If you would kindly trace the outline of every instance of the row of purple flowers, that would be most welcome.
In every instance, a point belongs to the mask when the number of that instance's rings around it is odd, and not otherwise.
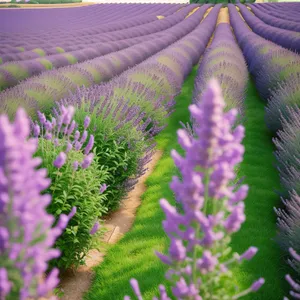
[[[299,200],[300,190],[298,186],[300,166],[298,157],[299,147],[298,138],[300,134],[299,117],[299,103],[300,69],[300,56],[294,53],[260,37],[249,29],[239,15],[235,7],[229,4],[230,20],[240,46],[243,52],[249,67],[249,71],[253,76],[257,87],[262,99],[266,101],[266,121],[267,125],[274,135],[274,142],[277,147],[275,154],[277,161],[276,165],[279,172],[282,186],[282,190],[278,194],[288,200],[282,200],[285,206],[283,210],[279,209],[275,209],[278,216],[278,225],[279,229],[278,240],[286,252],[290,252],[293,258],[289,262],[299,274],[299,258],[295,251],[300,252],[299,241],[299,226],[296,212],[299,206]],[[296,298],[300,296],[300,288],[288,274],[286,278],[294,290],[290,291],[290,295]]]

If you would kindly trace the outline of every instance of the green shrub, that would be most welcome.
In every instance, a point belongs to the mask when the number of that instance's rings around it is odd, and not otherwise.
[[[57,240],[55,246],[61,250],[62,254],[60,258],[52,261],[50,265],[65,269],[71,267],[77,267],[84,263],[86,254],[94,247],[93,237],[90,232],[94,225],[107,210],[104,204],[106,200],[106,193],[100,193],[101,185],[105,184],[109,176],[105,169],[99,167],[97,159],[92,159],[90,165],[84,166],[80,163],[85,159],[95,157],[92,153],[88,154],[79,149],[75,149],[76,141],[75,134],[67,135],[64,131],[64,127],[59,131],[57,125],[49,129],[53,123],[49,121],[45,122],[41,121],[42,128],[39,140],[38,150],[35,155],[43,160],[41,168],[47,168],[51,182],[51,186],[44,192],[52,195],[52,200],[47,209],[48,213],[52,214],[57,220],[62,213],[68,214],[74,206],[78,209],[76,213],[61,236]],[[59,165],[57,165],[57,160],[63,152],[66,159]],[[68,143],[73,143],[72,149],[66,149]],[[79,163],[78,169],[74,168],[74,162]],[[99,231],[96,236],[100,234]]]
[[[94,144],[98,162],[98,167],[106,171],[109,175],[105,183],[107,184],[106,197],[104,204],[108,211],[116,209],[119,205],[121,200],[132,187],[129,181],[134,181],[139,175],[139,170],[140,166],[139,162],[142,158],[148,144],[143,133],[137,131],[136,127],[132,126],[132,122],[128,122],[116,130],[119,123],[117,116],[113,116],[113,108],[117,107],[117,101],[109,113],[109,107],[106,107],[100,111],[101,102],[92,108],[88,103],[83,103],[76,108],[75,119],[78,124],[78,128],[82,130],[87,112],[89,112],[89,116],[91,120],[91,124],[88,129],[89,133],[94,135],[95,140]]]

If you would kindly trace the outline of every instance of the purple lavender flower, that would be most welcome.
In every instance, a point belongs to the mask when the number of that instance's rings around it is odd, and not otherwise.
[[[69,125],[73,117],[75,110],[76,109],[72,106],[70,106],[66,108],[62,105],[61,108],[61,115],[62,123],[66,125]]]
[[[90,135],[89,141],[86,147],[84,152],[86,156],[92,149],[94,144],[94,136],[92,135]]]
[[[53,163],[54,166],[59,169],[60,168],[65,164],[67,156],[66,155],[64,152],[60,152],[59,154]]]
[[[73,143],[67,142],[66,152],[65,150],[66,154],[67,153],[71,151],[73,147],[72,144]]]
[[[44,125],[46,121],[46,118],[44,114],[39,111],[38,110],[38,114],[37,112],[39,120],[42,125]]]
[[[96,222],[95,223],[92,228],[90,232],[91,235],[94,235],[98,230],[100,226],[99,222],[98,221]]]
[[[100,187],[100,191],[99,189],[100,194],[105,193],[103,192],[107,189],[107,185],[106,184],[102,184]]]
[[[79,162],[78,161],[74,161],[73,166],[73,170],[76,171],[77,171],[79,164]]]
[[[90,117],[88,116],[86,116],[84,122],[84,129],[86,130],[90,124]]]
[[[257,253],[258,249],[255,247],[251,247],[241,255],[240,256],[239,261],[240,259],[240,261],[244,259],[247,260],[251,260],[256,253]]]
[[[52,228],[55,221],[53,216],[47,214],[46,207],[51,201],[51,196],[47,194],[41,195],[42,191],[49,187],[51,181],[46,177],[47,171],[43,169],[35,170],[41,163],[41,158],[32,158],[37,148],[36,139],[28,139],[30,132],[29,120],[24,110],[18,109],[14,123],[10,123],[6,115],[0,116],[0,191],[0,217],[1,221],[0,232],[0,265],[5,267],[0,267],[0,296],[2,300],[8,296],[13,285],[14,293],[18,293],[18,299],[24,300],[30,298],[36,298],[44,296],[58,284],[58,270],[54,268],[45,280],[41,280],[47,269],[48,260],[59,257],[60,253],[57,249],[52,249],[56,239],[61,234],[71,217],[77,211],[73,209],[69,216],[61,215],[56,226]],[[18,228],[23,228],[21,236]]]
[[[82,169],[84,169],[88,168],[91,164],[93,160],[94,156],[94,155],[95,154],[91,153],[86,156],[85,157],[81,165]]]
[[[252,284],[250,289],[255,292],[256,291],[258,291],[265,282],[266,281],[262,278],[260,278],[260,279],[256,281]]]
[[[40,134],[40,126],[37,124],[35,124],[33,129],[33,133],[34,137],[38,137]]]
[[[67,135],[71,135],[73,132],[76,126],[76,122],[73,120],[70,125],[67,132]]]
[[[221,276],[229,276],[228,268],[234,263],[239,263],[241,259],[250,260],[257,252],[257,248],[251,247],[242,255],[233,254],[231,259],[224,259],[229,254],[225,252],[230,242],[230,235],[239,230],[245,218],[243,201],[247,194],[248,188],[244,185],[239,188],[229,185],[231,180],[235,179],[235,166],[243,160],[244,148],[241,144],[244,134],[244,129],[241,125],[233,128],[237,115],[237,109],[224,113],[225,105],[218,82],[214,79],[209,81],[208,88],[201,95],[201,99],[196,99],[195,104],[190,106],[190,111],[195,124],[193,129],[194,136],[182,129],[178,130],[178,141],[185,152],[183,158],[175,149],[171,153],[173,159],[181,174],[182,180],[174,176],[170,185],[183,212],[181,215],[166,199],[160,199],[160,204],[167,218],[163,221],[163,228],[171,241],[168,255],[157,253],[161,261],[170,267],[165,277],[171,282],[173,295],[178,299],[220,299],[225,297],[222,282],[216,279]],[[249,288],[231,297],[235,299],[257,290],[265,283],[262,277]],[[141,298],[141,294],[136,281],[130,281],[136,295]],[[164,294],[165,299],[168,295]]]
[[[286,280],[290,285],[292,289],[289,293],[293,298],[299,299],[300,297],[300,284],[293,279],[290,275],[291,274],[287,274],[285,277]],[[300,262],[300,256],[293,248],[289,248],[289,252],[292,257],[296,262]],[[293,267],[293,262],[289,261],[289,262]],[[285,297],[284,299],[289,299]]]

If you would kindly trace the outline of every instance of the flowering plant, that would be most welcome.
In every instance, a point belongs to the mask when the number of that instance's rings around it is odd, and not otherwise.
[[[68,107],[60,106],[57,116],[50,121],[46,119],[45,115],[39,112],[39,123],[32,124],[33,131],[33,135],[37,137],[39,142],[37,154],[43,158],[43,162],[42,166],[48,170],[52,183],[47,192],[51,194],[53,199],[47,209],[56,219],[63,213],[69,212],[72,206],[77,206],[77,213],[68,225],[65,231],[56,242],[56,247],[60,249],[62,253],[59,259],[51,260],[51,264],[61,268],[76,267],[84,263],[88,251],[95,246],[94,239],[90,233],[93,226],[98,221],[100,216],[108,210],[103,203],[106,199],[105,189],[103,188],[108,176],[107,170],[98,169],[97,158],[92,151],[94,144],[94,136],[88,134],[87,128],[90,126],[90,118],[86,116],[82,134],[77,128],[77,123],[72,119],[75,109],[71,106]],[[98,230],[98,234],[102,233]]]
[[[235,253],[229,258],[231,251],[229,247],[230,236],[239,230],[245,218],[243,201],[248,193],[248,185],[230,186],[230,182],[235,179],[234,167],[242,161],[244,148],[241,144],[244,134],[244,127],[240,125],[232,130],[237,114],[237,110],[233,109],[224,114],[225,103],[221,93],[221,89],[217,81],[211,80],[206,91],[202,95],[202,99],[195,104],[190,106],[190,112],[197,125],[194,129],[195,137],[191,136],[187,131],[182,129],[178,130],[178,141],[185,152],[185,157],[180,156],[174,149],[171,154],[181,174],[182,180],[175,176],[170,185],[175,194],[177,201],[181,204],[183,213],[179,213],[166,199],[161,199],[160,204],[166,216],[163,227],[170,240],[169,255],[156,253],[160,260],[170,267],[165,278],[171,282],[172,288],[172,294],[178,299],[219,299],[237,299],[253,291],[257,291],[264,282],[263,278],[258,279],[251,287],[243,291],[237,291],[231,278],[234,274],[228,269],[234,264],[238,264],[244,260],[249,260],[257,253],[257,248],[251,247],[241,255]],[[131,279],[130,283],[138,299],[143,299],[136,279]],[[160,299],[169,300],[165,287],[160,285]],[[131,299],[126,295],[124,300]]]
[[[49,260],[59,257],[60,251],[52,248],[55,241],[65,228],[76,212],[76,207],[70,207],[69,214],[60,214],[55,226],[53,227],[55,219],[45,211],[51,200],[51,195],[40,193],[48,188],[51,182],[46,176],[47,172],[43,169],[35,170],[41,163],[41,159],[33,156],[37,148],[37,140],[30,138],[30,122],[24,110],[20,108],[16,114],[15,121],[11,124],[6,115],[0,116],[0,267],[0,299],[27,299],[31,297],[39,297],[47,295],[58,283],[58,269],[53,269],[45,279],[44,274],[47,269]]]

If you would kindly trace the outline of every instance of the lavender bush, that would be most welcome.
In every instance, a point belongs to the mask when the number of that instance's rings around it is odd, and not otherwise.
[[[216,80],[211,80],[206,91],[202,95],[202,99],[195,104],[190,106],[191,115],[199,125],[195,130],[195,137],[191,137],[188,132],[182,129],[178,130],[178,141],[185,152],[185,157],[180,156],[174,149],[171,154],[177,167],[180,171],[182,178],[174,177],[170,185],[176,196],[176,200],[182,205],[183,214],[179,213],[166,199],[161,199],[160,204],[166,216],[163,226],[166,233],[171,241],[168,255],[157,253],[157,255],[163,263],[170,266],[165,278],[171,283],[173,296],[179,299],[238,299],[250,293],[258,290],[264,283],[264,279],[260,278],[244,291],[237,291],[232,279],[233,275],[229,268],[234,264],[238,264],[245,260],[249,260],[257,253],[257,248],[251,247],[241,255],[235,253],[229,258],[231,250],[229,246],[231,235],[239,230],[245,218],[243,201],[248,193],[248,185],[230,186],[230,182],[235,179],[234,167],[242,161],[244,148],[241,144],[244,134],[244,127],[240,125],[232,130],[237,114],[237,110],[233,109],[226,113],[223,112],[225,104],[220,87]],[[137,281],[133,278],[130,283],[138,299],[142,300],[142,296]],[[169,300],[165,287],[161,284],[159,299]],[[125,296],[124,300],[131,299]]]
[[[278,217],[277,222],[279,233],[277,237],[277,241],[284,251],[287,253],[291,247],[299,253],[300,251],[300,199],[299,195],[294,190],[290,194],[288,199],[282,200],[284,205],[284,209],[274,209]],[[295,259],[293,261],[289,260],[288,262],[299,275],[300,273],[300,262]]]
[[[281,120],[282,126],[283,128],[277,132],[277,137],[272,140],[277,148],[275,153],[277,168],[279,172],[282,188],[282,195],[286,197],[290,191],[291,192],[293,190],[300,194],[300,184],[299,186],[300,170],[299,148],[300,144],[300,111],[299,107],[292,108],[288,107],[285,109],[290,118],[286,119],[284,116]]]
[[[52,182],[46,177],[47,173],[45,169],[36,169],[41,163],[41,159],[33,156],[37,149],[37,139],[29,138],[30,132],[30,122],[24,110],[18,109],[14,122],[10,123],[6,115],[0,116],[0,267],[0,299],[18,299],[22,300],[44,296],[58,284],[58,269],[53,269],[45,279],[44,274],[47,269],[49,260],[59,257],[60,251],[52,248],[55,241],[60,235],[76,212],[76,207],[70,207],[68,216],[61,213],[54,228],[55,218],[46,212],[46,207],[51,203],[51,196],[44,192]]]
[[[298,299],[300,298],[300,284],[293,279],[290,274],[287,274],[285,277],[287,281],[290,285],[292,289],[289,293],[293,298]],[[290,265],[294,266],[295,262],[299,265],[300,261],[300,256],[293,248],[289,248],[289,252],[292,257],[292,260],[289,260]],[[288,300],[287,296],[286,298],[285,296],[284,300]]]
[[[138,177],[142,175],[145,171],[145,164],[151,159],[155,145],[152,135],[160,131],[163,128],[157,124],[142,110],[140,106],[131,104],[130,100],[126,100],[122,97],[114,97],[111,90],[101,89],[87,90],[83,89],[72,97],[65,99],[60,102],[68,105],[72,104],[76,107],[75,118],[78,125],[78,129],[86,131],[94,136],[94,144],[95,154],[97,158],[97,166],[101,171],[105,171],[108,175],[105,182],[107,186],[106,195],[103,204],[109,211],[116,209],[119,205],[122,198],[135,186]],[[86,114],[90,120],[90,125],[85,129]],[[99,95],[98,91],[103,91]]]
[[[32,123],[33,135],[37,137],[39,142],[37,154],[43,158],[42,166],[47,168],[52,183],[46,191],[51,194],[53,199],[47,209],[56,219],[63,213],[69,212],[72,206],[77,206],[77,213],[69,223],[65,231],[56,242],[55,246],[60,249],[62,253],[59,259],[51,260],[51,266],[57,266],[64,269],[72,266],[76,267],[81,264],[84,264],[85,258],[89,250],[95,246],[90,232],[94,225],[98,220],[100,216],[107,212],[107,208],[105,207],[106,193],[101,189],[109,177],[107,170],[98,167],[97,157],[93,151],[94,145],[94,136],[88,133],[87,129],[90,127],[90,120],[89,115],[85,117],[84,127],[79,131],[73,117],[75,110],[72,106],[67,107],[61,106],[57,116],[50,121],[46,119],[45,115],[39,112],[39,123]]]

